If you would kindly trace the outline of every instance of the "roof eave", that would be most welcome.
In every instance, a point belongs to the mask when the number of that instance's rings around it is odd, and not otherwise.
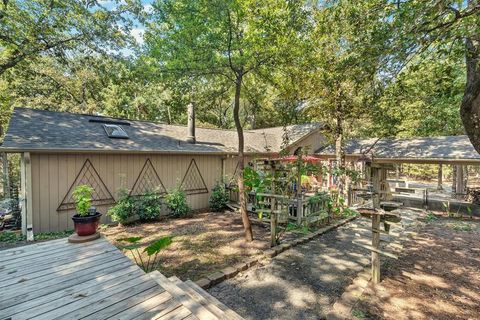
[[[0,152],[11,153],[23,153],[27,152],[34,153],[98,153],[121,154],[174,154],[197,155],[236,155],[239,153],[235,151],[230,152],[224,151],[194,151],[188,150],[184,151],[180,150],[129,150],[107,149],[80,149],[82,148],[74,149],[63,149],[29,148],[20,148],[0,147]],[[275,155],[279,152],[244,152],[244,154],[249,155]]]

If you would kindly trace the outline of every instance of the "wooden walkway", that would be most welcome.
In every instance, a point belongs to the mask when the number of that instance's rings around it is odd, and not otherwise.
[[[48,320],[59,319],[214,319],[241,319],[238,315],[216,300],[192,282],[179,282],[177,278],[167,279],[158,272],[147,274],[104,238],[81,244],[71,244],[65,239],[51,241],[0,251],[0,319],[44,319]]]

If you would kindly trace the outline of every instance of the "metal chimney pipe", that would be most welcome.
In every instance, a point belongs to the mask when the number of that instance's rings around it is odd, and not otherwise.
[[[194,144],[196,143],[195,126],[195,111],[193,103],[189,103],[187,108],[188,110],[188,122],[187,127],[188,125],[188,131],[187,142],[190,143]]]

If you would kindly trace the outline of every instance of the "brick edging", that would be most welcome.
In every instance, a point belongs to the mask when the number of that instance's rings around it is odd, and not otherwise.
[[[356,215],[342,220],[332,225],[320,229],[312,233],[297,239],[287,241],[281,244],[267,250],[261,255],[251,258],[245,262],[239,263],[231,267],[227,267],[219,271],[210,274],[205,277],[195,281],[196,284],[204,289],[210,288],[224,281],[224,280],[232,278],[238,274],[238,273],[246,270],[260,262],[266,259],[270,259],[276,256],[282,252],[296,246],[310,241],[317,237],[337,228],[357,218]]]

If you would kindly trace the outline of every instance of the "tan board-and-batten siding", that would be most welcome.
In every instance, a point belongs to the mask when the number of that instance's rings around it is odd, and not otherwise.
[[[208,201],[213,185],[222,179],[223,173],[228,177],[234,174],[237,158],[214,155],[194,155],[124,154],[99,154],[31,153],[32,189],[32,203],[33,229],[34,233],[69,230],[73,229],[73,223],[71,217],[74,213],[75,209],[57,210],[88,159],[109,192],[116,201],[121,188],[132,189],[148,158],[166,189],[172,189],[181,183],[193,158],[207,188],[208,193],[191,194],[187,198],[190,205],[193,209],[202,209],[208,207]],[[97,210],[104,214],[101,223],[107,223],[111,221],[106,213],[111,205],[97,205]]]

